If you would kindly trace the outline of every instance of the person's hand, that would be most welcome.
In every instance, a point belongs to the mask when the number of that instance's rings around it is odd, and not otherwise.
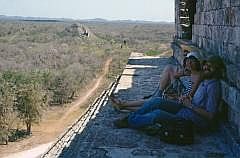
[[[191,99],[188,97],[183,97],[182,102],[183,105],[187,107],[190,107],[191,105]]]
[[[180,103],[183,103],[184,100],[187,99],[188,96],[181,95],[178,99]]]

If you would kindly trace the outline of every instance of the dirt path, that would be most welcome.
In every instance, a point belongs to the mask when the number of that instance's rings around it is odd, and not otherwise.
[[[87,101],[90,96],[95,92],[101,83],[104,78],[104,76],[108,73],[108,69],[110,64],[112,60],[113,59],[108,59],[105,64],[104,66],[103,73],[95,82],[94,86],[90,89],[88,90],[84,96],[80,97],[75,101],[74,101],[70,107],[71,107],[63,116],[60,120],[60,122],[64,121],[70,114],[78,108],[79,108],[79,104],[80,105]]]
[[[21,158],[32,157],[30,158],[36,157],[40,154],[43,153],[56,138],[58,136],[70,125],[84,112],[86,108],[85,104],[89,103],[90,97],[93,97],[100,86],[101,88],[105,76],[108,72],[110,63],[112,62],[112,58],[109,58],[106,62],[103,68],[103,72],[101,74],[97,79],[92,81],[86,88],[75,101],[68,105],[64,107],[51,107],[46,113],[44,118],[39,125],[34,125],[32,128],[32,136],[18,142],[10,142],[8,146],[2,145],[0,147],[0,157],[6,156],[10,158]]]

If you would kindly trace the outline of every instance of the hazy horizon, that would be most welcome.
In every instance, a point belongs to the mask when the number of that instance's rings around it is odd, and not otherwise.
[[[85,1],[79,0],[43,0],[39,1],[35,0],[20,0],[22,1],[14,0],[0,0],[0,15],[13,16],[32,17],[55,18],[67,18],[76,20],[93,19],[97,19],[97,18],[109,20],[132,20],[143,21],[166,22],[174,22],[174,0],[167,1],[165,0],[124,0],[118,1],[104,0],[100,1],[92,0]]]

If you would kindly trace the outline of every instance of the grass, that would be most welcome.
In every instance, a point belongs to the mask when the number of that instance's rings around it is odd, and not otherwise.
[[[97,76],[101,70],[106,60],[110,57],[113,59],[106,78],[105,88],[118,74],[121,74],[127,62],[131,52],[140,52],[152,56],[163,54],[170,50],[170,44],[174,30],[174,24],[162,24],[158,23],[146,24],[137,23],[85,22],[79,22],[89,29],[90,33],[89,38],[79,38],[66,31],[73,23],[78,23],[79,21],[51,23],[47,23],[11,21],[0,22],[0,72],[8,70],[32,72],[33,71],[46,71],[50,73],[47,83],[56,83],[57,79],[61,79],[63,85],[67,89],[75,90],[77,95],[82,94],[81,90],[86,88]],[[65,129],[52,130],[54,131],[36,132],[39,136],[38,139],[33,137],[31,141],[26,140],[13,144],[6,148],[3,154],[14,152],[18,150],[23,150],[22,146],[30,146],[23,143],[32,144],[36,144],[40,142],[48,141]],[[44,131],[51,121],[55,123],[58,117],[65,112],[66,106],[50,106],[48,110],[44,114],[45,117],[39,125],[34,125],[33,131]],[[85,110],[80,108],[77,112],[67,119],[70,121],[63,122],[64,126],[76,118]],[[60,114],[55,116],[54,113]],[[90,100],[94,100],[95,96]],[[99,91],[101,92],[104,86]],[[59,86],[55,84],[56,88]],[[52,109],[58,110],[56,111],[50,109]],[[84,107],[86,108],[88,104]],[[1,158],[1,149],[0,156]]]
[[[161,51],[155,50],[150,50],[143,53],[148,56],[154,56],[162,54],[161,53]]]

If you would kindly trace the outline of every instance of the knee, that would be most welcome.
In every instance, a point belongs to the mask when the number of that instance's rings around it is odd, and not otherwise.
[[[168,65],[164,68],[164,72],[167,73],[173,73],[174,69],[173,65]]]

